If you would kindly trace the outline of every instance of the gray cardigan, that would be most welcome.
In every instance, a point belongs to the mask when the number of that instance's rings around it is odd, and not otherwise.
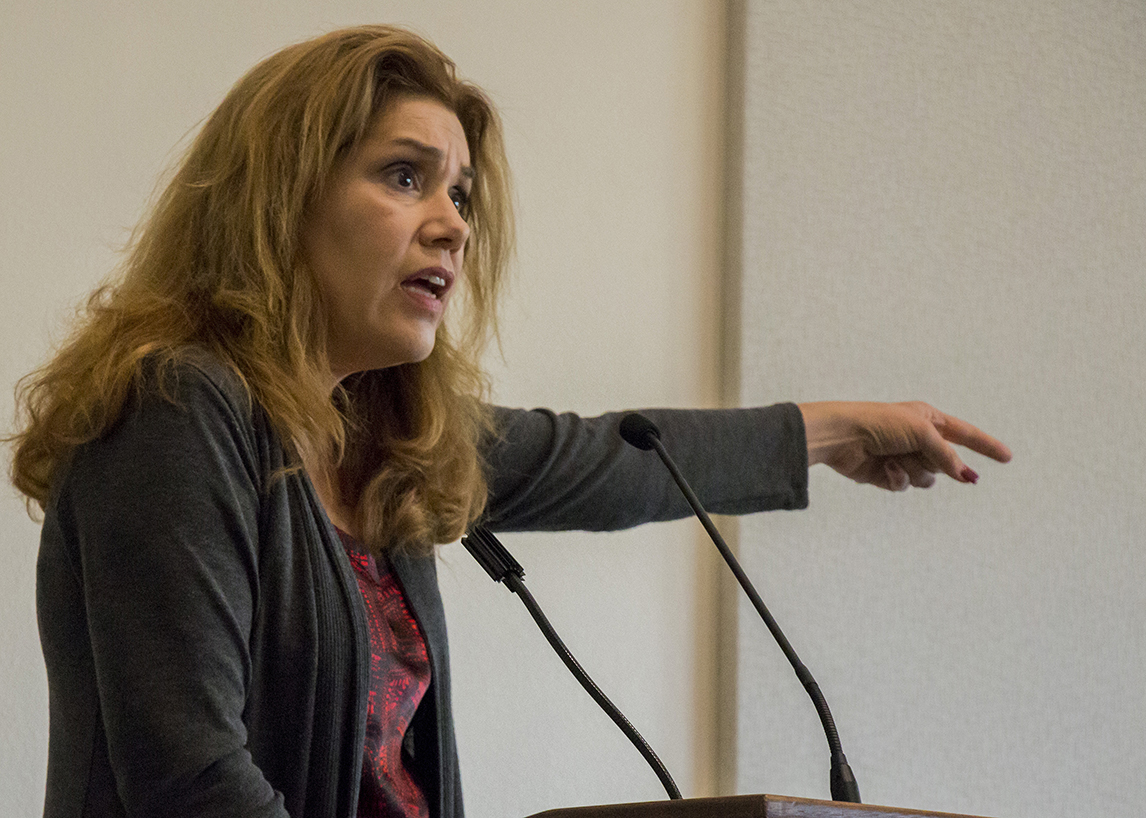
[[[263,412],[251,404],[232,373],[205,358],[179,367],[173,402],[147,390],[104,437],[79,449],[58,480],[45,515],[38,566],[37,605],[50,692],[50,737],[45,816],[276,816],[354,818],[362,760],[370,642],[361,597],[345,552],[304,473],[279,474],[289,458]],[[615,529],[687,515],[689,509],[651,453],[631,449],[617,435],[618,414],[592,419],[549,412],[496,409],[499,436],[486,449],[490,489],[488,524],[495,530]],[[647,412],[711,511],[727,514],[805,506],[807,465],[802,422],[794,405],[761,409],[700,411],[660,410]],[[460,818],[463,809],[451,711],[445,621],[432,558],[395,558],[393,564],[429,646],[433,683],[407,735],[406,750],[437,818]]]

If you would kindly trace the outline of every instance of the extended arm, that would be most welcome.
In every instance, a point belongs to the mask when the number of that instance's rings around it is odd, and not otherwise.
[[[975,482],[978,476],[962,462],[951,443],[959,444],[1005,463],[1012,456],[1005,445],[969,424],[922,403],[899,404],[828,402],[727,410],[641,410],[660,428],[663,442],[712,513],[739,514],[765,510],[804,508],[807,504],[807,467],[822,462],[854,480],[894,490],[930,486],[940,471],[963,483]],[[686,516],[690,511],[671,479],[649,454],[626,445],[618,435],[620,412],[587,419],[573,414],[495,408],[498,435],[486,448],[490,493],[488,523],[497,530],[612,530]]]

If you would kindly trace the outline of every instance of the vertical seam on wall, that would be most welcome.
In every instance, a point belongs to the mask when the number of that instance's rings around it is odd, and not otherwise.
[[[743,276],[743,174],[746,29],[747,13],[745,0],[726,0],[725,18],[723,206],[721,223],[723,258],[721,281],[720,391],[723,405],[738,406],[741,398],[740,362],[741,358],[741,296]],[[716,725],[716,791],[721,795],[735,794],[737,790],[738,752],[737,718],[738,682],[738,586],[720,563],[716,573],[717,588]],[[721,520],[721,530],[734,552],[739,550],[739,527],[734,520]]]

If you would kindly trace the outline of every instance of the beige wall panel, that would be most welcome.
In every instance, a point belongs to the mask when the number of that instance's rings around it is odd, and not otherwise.
[[[745,26],[742,229],[739,375],[744,403],[821,398],[924,399],[975,422],[1012,445],[1016,459],[1005,468],[968,455],[983,481],[891,497],[815,470],[809,512],[753,518],[740,529],[744,560],[830,699],[848,755],[868,802],[998,816],[1140,815],[1146,798],[1146,577],[1143,409],[1146,385],[1146,6],[1133,0],[987,0],[808,3],[780,0],[747,4]],[[828,758],[813,710],[760,626],[740,608],[738,788],[826,797]]]

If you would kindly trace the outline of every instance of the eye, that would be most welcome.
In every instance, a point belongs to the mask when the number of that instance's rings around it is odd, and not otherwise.
[[[451,198],[456,208],[463,217],[467,217],[470,209],[470,194],[465,188],[459,187],[454,187],[450,192]]]
[[[419,188],[419,177],[414,167],[406,163],[401,163],[392,166],[387,169],[385,173],[388,182],[398,188],[405,190],[415,190]]]

